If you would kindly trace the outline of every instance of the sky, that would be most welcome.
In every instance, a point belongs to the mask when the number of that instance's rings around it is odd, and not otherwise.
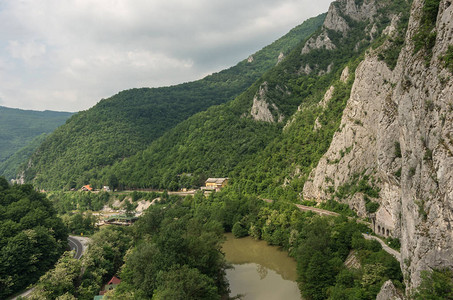
[[[167,86],[200,79],[207,75],[232,66],[285,34],[291,29],[309,18],[327,11],[331,0],[112,0],[0,0],[0,105],[15,108],[39,110],[75,111],[86,110],[103,98],[107,98],[123,90],[133,88]]]

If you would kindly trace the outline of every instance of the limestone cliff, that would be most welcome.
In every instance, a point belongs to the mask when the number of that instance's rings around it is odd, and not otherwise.
[[[421,30],[420,24],[424,13],[424,0],[414,0],[403,47],[393,70],[381,59],[383,51],[391,45],[386,42],[377,49],[368,52],[356,71],[355,80],[347,106],[343,114],[340,129],[334,136],[329,149],[312,172],[303,189],[303,198],[323,200],[329,199],[344,185],[363,178],[367,179],[369,184],[379,189],[379,196],[371,200],[380,203],[378,210],[371,214],[366,212],[364,195],[357,193],[345,200],[363,216],[367,215],[374,221],[375,231],[382,235],[391,235],[401,238],[402,265],[408,290],[419,284],[421,270],[444,267],[453,267],[453,158],[453,84],[452,75],[442,59],[453,43],[453,7],[450,0],[441,0],[434,27],[429,33],[435,37],[432,47],[427,43],[418,49],[415,41]],[[394,34],[398,17],[394,16],[384,34]],[[339,31],[348,30],[341,21],[335,25],[335,20],[328,15],[327,20]]]

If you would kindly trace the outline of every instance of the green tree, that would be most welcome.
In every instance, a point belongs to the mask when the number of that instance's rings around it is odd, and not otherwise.
[[[422,271],[421,276],[422,280],[420,286],[416,290],[413,296],[413,299],[418,300],[430,300],[453,299],[453,272],[448,269],[438,270],[437,269],[430,271]]]

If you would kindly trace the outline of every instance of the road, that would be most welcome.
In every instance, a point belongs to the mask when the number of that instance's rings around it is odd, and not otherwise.
[[[369,240],[373,239],[379,242],[382,246],[382,247],[385,251],[393,256],[401,263],[401,253],[391,248],[383,241],[379,238],[375,236],[363,233],[364,238]]]
[[[77,238],[73,236],[69,236],[68,238],[68,242],[71,249],[75,251],[74,258],[79,259],[80,259],[83,254],[83,246],[81,242]]]
[[[401,263],[401,253],[389,247],[383,240],[378,237],[366,234],[363,234],[364,238],[369,240],[372,239],[377,240],[382,246],[382,247],[385,251],[393,256]],[[322,209],[309,206],[306,206],[298,204],[293,204],[297,207],[302,211],[311,211],[322,216],[339,216],[340,214],[330,211]],[[370,226],[370,223],[360,219],[357,219],[356,222],[364,224]],[[271,203],[274,201],[270,199],[261,199],[266,202]],[[354,218],[349,218],[352,219]]]
[[[90,238],[77,236],[69,236],[68,239],[68,243],[71,250],[75,250],[74,258],[79,259],[82,257],[88,247],[88,244],[90,240]],[[14,297],[9,300],[15,300],[19,297],[26,298],[33,292],[35,288],[33,287]]]

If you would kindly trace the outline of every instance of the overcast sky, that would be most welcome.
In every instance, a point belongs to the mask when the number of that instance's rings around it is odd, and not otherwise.
[[[75,111],[87,109],[97,103],[100,99],[109,97],[122,90],[137,87],[160,87],[195,80],[233,65],[275,40],[306,19],[327,11],[330,0],[105,0],[0,0],[0,100],[0,105],[25,109]]]

